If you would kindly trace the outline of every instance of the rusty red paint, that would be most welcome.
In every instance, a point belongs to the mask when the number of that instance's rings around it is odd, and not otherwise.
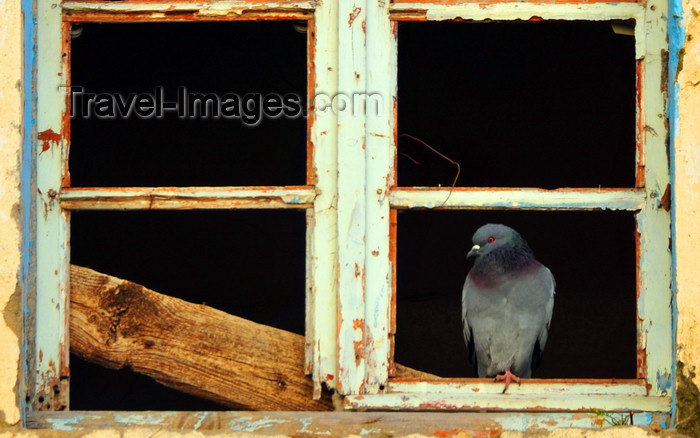
[[[434,402],[424,402],[419,404],[418,407],[420,409],[431,409],[452,410],[457,410],[459,407],[455,404],[438,401]],[[472,409],[477,408],[477,406],[463,406],[463,408]]]
[[[309,97],[307,99],[307,158],[307,171],[306,182],[310,185],[316,185],[318,181],[317,169],[315,168],[313,159],[315,146],[312,140],[312,130],[315,123],[315,108],[313,108],[313,99]],[[316,52],[315,21],[310,19],[307,23],[307,31],[308,39],[307,50],[308,54],[307,65],[307,93],[314,94],[316,89],[315,64]]]
[[[358,330],[356,329],[361,329],[364,333],[364,327],[365,327],[364,323],[364,319],[360,318],[358,318],[353,320],[353,329]]]
[[[526,379],[522,378],[522,384],[532,385],[571,384],[592,384],[604,386],[627,385],[638,385],[646,388],[647,382],[644,378],[628,379],[559,379],[555,378],[549,379],[542,379],[534,378]],[[432,379],[410,378],[395,378],[390,381],[396,383],[440,383],[447,382],[461,384],[493,383],[493,379],[485,378],[436,378]]]
[[[433,432],[433,435],[442,437],[446,437],[456,435],[465,432],[464,430],[460,429],[453,429],[448,431],[442,430],[437,430]]]
[[[351,13],[349,13],[349,18],[348,23],[349,27],[351,27],[354,21],[359,15],[361,11],[361,8],[359,7],[354,7]]]
[[[667,184],[667,186],[661,199],[660,202],[661,207],[666,211],[669,212],[671,208],[671,188],[670,184]]]
[[[364,358],[364,340],[359,340],[361,341],[354,341],[353,343],[355,359],[355,366],[359,366],[361,362]]]
[[[248,10],[241,11],[240,15],[233,13],[226,15],[212,15],[189,11],[155,12],[113,12],[109,11],[89,12],[69,12],[64,15],[64,20],[69,23],[80,22],[153,22],[156,14],[158,21],[169,22],[214,21],[245,21],[268,20],[310,20],[313,16],[313,12],[305,9],[282,11],[274,9],[266,9],[259,6]]]
[[[395,12],[391,14],[390,18],[394,23],[401,22],[411,22],[415,21],[420,22],[427,21],[427,16],[425,10],[413,10],[411,11],[407,11]],[[398,33],[395,27],[394,32],[394,39],[398,40]]]
[[[644,61],[637,61],[636,70],[636,144],[637,166],[635,180],[635,187],[642,188],[645,184],[645,158],[644,154],[645,130],[644,104],[643,97],[644,71]]]
[[[332,374],[327,374],[326,376],[326,380],[328,381],[332,381],[334,379],[334,375]]]
[[[641,378],[645,377],[646,373],[646,356],[647,356],[645,348],[637,348],[637,376]]]
[[[390,237],[388,258],[391,265],[391,286],[390,309],[390,322],[388,335],[390,344],[389,349],[389,359],[388,373],[390,377],[396,377],[396,370],[394,358],[395,345],[396,323],[397,287],[397,274],[396,259],[397,249],[396,245],[397,239],[397,210],[392,208],[390,211],[390,220],[389,229]],[[387,180],[389,179],[389,175],[387,175]],[[392,182],[396,181],[392,179]]]
[[[204,190],[211,189],[219,191],[233,192],[251,190],[266,192],[271,192],[279,190],[308,190],[314,187],[310,185],[292,185],[288,186],[244,186],[222,187],[210,187],[204,186],[198,187],[194,190]],[[101,192],[110,192],[119,193],[135,191],[146,191],[153,190],[155,187],[99,187],[95,188],[89,187],[81,187],[79,188],[66,188],[64,193],[69,193],[78,191],[93,190],[98,190]],[[173,195],[183,192],[190,192],[193,188],[183,187],[157,187],[158,192],[172,192]]]
[[[374,257],[375,255],[375,257],[379,255],[379,251],[377,250],[372,250],[371,253]]]
[[[70,146],[71,130],[71,121],[70,117],[71,111],[71,93],[69,92],[71,83],[71,38],[70,34],[72,25],[67,22],[63,22],[62,27],[62,62],[61,66],[62,70],[65,74],[64,82],[66,86],[65,101],[65,111],[62,116],[63,125],[62,123],[63,136],[67,150],[65,156],[68,156]],[[71,183],[68,163],[67,159],[63,161],[63,167],[61,187],[69,187]]]
[[[451,429],[453,430],[437,430],[433,432],[433,435],[445,438],[452,436],[459,436],[464,435],[476,438],[484,438],[500,434],[501,433],[501,429],[497,427],[492,428],[487,428],[483,430]]]
[[[343,322],[342,307],[342,301],[338,300],[336,312],[336,337],[340,335]],[[343,390],[342,377],[345,372],[345,370],[342,365],[342,361],[338,361],[337,368],[337,373],[340,375],[336,382],[336,388],[338,392],[342,394]],[[341,350],[343,346],[341,342],[338,342],[336,348],[337,358],[341,358]],[[340,268],[339,264],[336,265],[337,271],[337,275],[340,276]]]
[[[54,143],[54,146],[58,145],[61,140],[61,135],[55,132],[50,128],[44,131],[43,131],[38,134],[38,140],[42,142],[41,152],[44,152],[50,149],[50,143]]]
[[[524,192],[535,190],[543,192],[552,193],[560,192],[565,193],[590,193],[592,188],[575,187],[571,187],[552,189],[544,189],[536,188],[536,189],[520,187],[435,187],[418,187],[403,186],[399,187],[392,187],[391,190],[394,191],[398,189],[409,192],[427,192],[442,191],[463,192],[467,193],[472,192],[495,192],[499,191]],[[640,190],[629,188],[609,188],[601,187],[595,189],[595,193],[617,193],[640,192]]]
[[[637,314],[637,377],[643,379],[647,377],[647,356],[644,339],[643,326],[644,322],[639,312],[639,303],[642,285],[642,278],[640,266],[641,256],[641,233],[637,227],[634,232],[635,241],[636,275],[636,292]],[[638,228],[639,222],[635,216],[635,221]]]

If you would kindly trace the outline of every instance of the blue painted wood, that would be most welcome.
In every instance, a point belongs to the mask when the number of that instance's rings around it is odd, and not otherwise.
[[[35,271],[35,258],[36,230],[34,226],[36,219],[35,201],[34,196],[36,192],[36,179],[34,171],[35,162],[36,134],[35,104],[36,100],[35,76],[36,54],[36,26],[35,2],[31,0],[21,0],[21,6],[23,17],[24,58],[23,89],[25,98],[23,112],[24,133],[21,171],[20,175],[21,205],[22,216],[21,223],[22,234],[21,251],[22,256],[20,281],[22,290],[23,315],[25,334],[25,341],[20,364],[22,376],[19,380],[19,394],[27,393],[29,382],[28,360],[32,355],[34,343],[34,330],[26,324],[31,320],[31,315],[29,294],[35,289],[36,282]],[[27,403],[25,397],[19,397],[20,409],[23,425],[26,421]]]

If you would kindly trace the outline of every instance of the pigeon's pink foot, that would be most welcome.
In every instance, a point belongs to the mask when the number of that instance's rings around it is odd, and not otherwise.
[[[505,382],[505,387],[502,393],[505,393],[510,383],[515,382],[519,384],[520,386],[520,378],[513,374],[510,370],[511,369],[506,369],[505,373],[497,375],[494,380],[495,382],[499,382],[501,381]]]

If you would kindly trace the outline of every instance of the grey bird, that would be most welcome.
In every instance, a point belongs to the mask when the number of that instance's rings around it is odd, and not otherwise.
[[[472,239],[474,245],[468,253],[468,257],[475,257],[474,265],[468,274],[463,288],[462,303],[463,333],[477,377],[491,377],[505,382],[504,394],[512,381],[520,383],[520,378],[531,378],[533,369],[538,366],[546,343],[552,314],[555,290],[555,280],[549,269],[536,260],[532,251],[524,239],[513,229],[501,224],[485,224],[476,231]]]

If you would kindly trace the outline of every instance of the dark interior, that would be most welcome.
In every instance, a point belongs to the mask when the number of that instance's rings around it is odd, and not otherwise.
[[[157,87],[163,87],[164,102],[176,102],[179,87],[184,87],[191,93],[237,94],[241,96],[251,93],[296,94],[305,100],[307,85],[306,34],[295,31],[294,22],[84,24],[80,37],[72,39],[71,58],[72,87],[83,87],[83,93],[154,93]],[[301,185],[306,183],[306,118],[263,118],[257,126],[251,127],[239,119],[189,117],[181,118],[174,113],[164,112],[162,118],[133,116],[126,118],[79,117],[76,109],[71,127],[70,173],[72,186],[223,186],[246,185]]]
[[[635,264],[634,219],[632,213],[590,212],[467,212],[445,211],[432,212],[424,210],[398,213],[397,253],[398,261],[397,327],[395,360],[399,363],[444,377],[474,377],[465,346],[461,326],[461,293],[465,278],[473,262],[465,257],[472,245],[471,236],[478,227],[486,223],[503,223],[517,230],[530,246],[538,260],[550,269],[556,280],[556,292],[549,336],[540,366],[533,374],[538,378],[636,378],[635,315]]]
[[[614,34],[610,22],[566,22],[452,23],[432,22],[428,23],[400,23],[398,53],[398,132],[419,138],[462,166],[457,186],[513,186],[552,189],[563,187],[630,187],[634,185],[635,155],[635,69],[633,36]],[[451,186],[455,175],[455,166],[408,137],[399,137],[398,182],[400,186]]]
[[[633,37],[615,34],[606,22],[462,23],[403,23],[399,24],[398,95],[398,132],[414,135],[462,165],[458,186],[585,187],[632,187],[635,180],[635,78]],[[485,222],[506,223],[519,231],[557,280],[557,292],[550,336],[537,378],[635,378],[635,265],[634,218],[631,212],[406,211],[398,214],[398,274],[396,362],[446,377],[471,377],[460,325],[461,288],[471,263],[465,260],[474,230]],[[305,222],[304,211],[220,211],[75,212],[71,217],[71,262],[142,284],[151,289],[301,334],[304,330],[304,278]],[[214,93],[293,93],[306,97],[306,35],[295,29],[293,22],[239,22],[225,23],[86,24],[71,46],[71,84],[96,92],[150,92],[163,85],[167,99],[173,100],[177,88]],[[165,117],[161,119],[73,117],[71,125],[70,172],[73,186],[207,186],[304,184],[306,180],[306,121],[305,117],[264,119],[254,128],[236,120]],[[71,356],[71,409],[136,410],[217,410],[225,407],[171,390],[129,370],[108,370]],[[456,167],[408,137],[399,137],[398,178],[400,186],[450,186]]]

